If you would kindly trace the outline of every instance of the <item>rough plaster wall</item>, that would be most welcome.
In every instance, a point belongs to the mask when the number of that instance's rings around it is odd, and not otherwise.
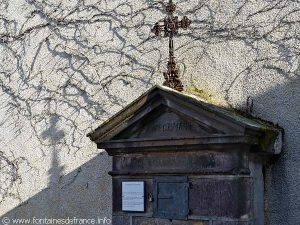
[[[149,0],[15,0],[0,0],[0,156],[0,212],[2,216],[26,217],[56,216],[62,218],[69,216],[88,218],[110,216],[110,179],[107,173],[110,167],[110,161],[107,155],[99,150],[86,138],[86,134],[156,83],[162,84],[162,75],[167,59],[167,39],[154,37],[149,30],[157,20],[164,17],[161,1]],[[267,196],[269,200],[267,222],[273,225],[294,225],[300,222],[300,162],[299,157],[300,135],[300,59],[300,0],[231,0],[223,1],[193,0],[187,1],[177,0],[179,16],[188,15],[193,22],[189,31],[183,31],[175,42],[177,49],[176,53],[186,86],[200,89],[216,98],[226,100],[230,106],[245,110],[248,96],[254,101],[253,115],[277,123],[285,129],[285,146],[282,154],[273,167],[268,169]]]

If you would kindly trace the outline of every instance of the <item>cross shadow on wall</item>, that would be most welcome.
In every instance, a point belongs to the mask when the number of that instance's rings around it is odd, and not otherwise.
[[[11,218],[59,218],[57,219],[72,217],[87,219],[98,218],[111,217],[111,193],[110,178],[107,174],[108,171],[101,171],[101,164],[105,161],[109,160],[106,154],[100,154],[65,176],[60,176],[61,167],[59,165],[59,161],[57,157],[57,153],[53,153],[52,167],[49,171],[49,186],[15,208],[1,216],[0,220],[5,217]],[[58,185],[52,184],[59,181]]]
[[[0,221],[4,218],[7,217],[11,219],[17,218],[24,219],[40,218],[41,219],[47,218],[62,219],[70,218],[95,219],[107,217],[107,218],[111,218],[111,202],[110,198],[111,194],[110,178],[107,173],[108,171],[101,170],[103,162],[107,163],[109,159],[106,153],[101,153],[84,164],[66,175],[63,175],[63,168],[60,164],[58,142],[63,139],[65,135],[63,131],[58,129],[56,125],[59,121],[59,117],[56,115],[51,115],[49,128],[42,133],[42,139],[49,139],[52,147],[52,158],[51,167],[48,171],[49,176],[48,187],[27,200],[12,210],[1,216]]]

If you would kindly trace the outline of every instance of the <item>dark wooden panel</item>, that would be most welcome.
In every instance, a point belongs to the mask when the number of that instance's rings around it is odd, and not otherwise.
[[[189,205],[192,215],[197,216],[210,216],[219,217],[240,218],[243,216],[247,215],[251,218],[252,204],[252,179],[244,177],[236,177],[231,179],[221,178],[213,178],[215,179],[207,178],[195,179],[191,180],[192,184],[189,194]]]
[[[173,220],[171,221],[167,219],[163,219],[147,218],[137,217],[133,219],[133,225],[209,225],[209,222],[205,221],[195,221]]]
[[[115,156],[113,159],[113,173],[118,174],[127,174],[168,173],[216,173],[239,174],[249,172],[248,165],[248,159],[246,158],[244,153],[231,151],[227,152],[207,151],[201,152],[189,152],[167,153],[138,154],[133,155]]]

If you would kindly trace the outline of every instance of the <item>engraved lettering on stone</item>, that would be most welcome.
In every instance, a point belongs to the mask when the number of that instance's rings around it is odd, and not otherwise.
[[[190,123],[184,122],[180,122],[174,121],[176,122],[170,121],[172,122],[168,122],[161,124],[160,124],[153,126],[152,130],[156,132],[160,131],[161,132],[178,131],[183,131],[190,130],[192,129],[192,125]]]

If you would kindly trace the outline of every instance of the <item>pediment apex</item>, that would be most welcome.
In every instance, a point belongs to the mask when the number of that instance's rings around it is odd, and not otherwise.
[[[227,109],[208,103],[196,96],[176,91],[167,87],[156,85],[108,120],[87,135],[90,139],[98,144],[104,142],[114,141],[125,137],[119,134],[125,130],[131,129],[133,136],[124,138],[126,139],[131,138],[138,139],[137,132],[132,131],[140,129],[137,125],[146,118],[157,112],[160,108],[164,107],[173,113],[171,123],[165,126],[173,127],[174,132],[181,127],[190,126],[192,130],[197,130],[193,124],[195,120],[202,130],[199,129],[198,136],[201,134],[204,138],[210,135],[228,136],[234,134],[238,136],[244,135],[251,139],[251,137],[260,138],[264,138],[267,140],[262,140],[264,148],[269,149],[269,145],[273,145],[281,134],[282,129],[260,120],[252,119],[243,116],[232,110]],[[151,132],[140,131],[142,139],[147,139],[147,134],[150,134],[149,139],[155,138]],[[156,115],[164,117],[161,112]],[[186,123],[185,120],[193,121],[191,123]],[[178,115],[178,123],[174,122]],[[156,129],[158,126],[159,121],[156,121]],[[167,129],[162,124],[161,129]],[[205,137],[205,129],[207,129],[207,134]]]

